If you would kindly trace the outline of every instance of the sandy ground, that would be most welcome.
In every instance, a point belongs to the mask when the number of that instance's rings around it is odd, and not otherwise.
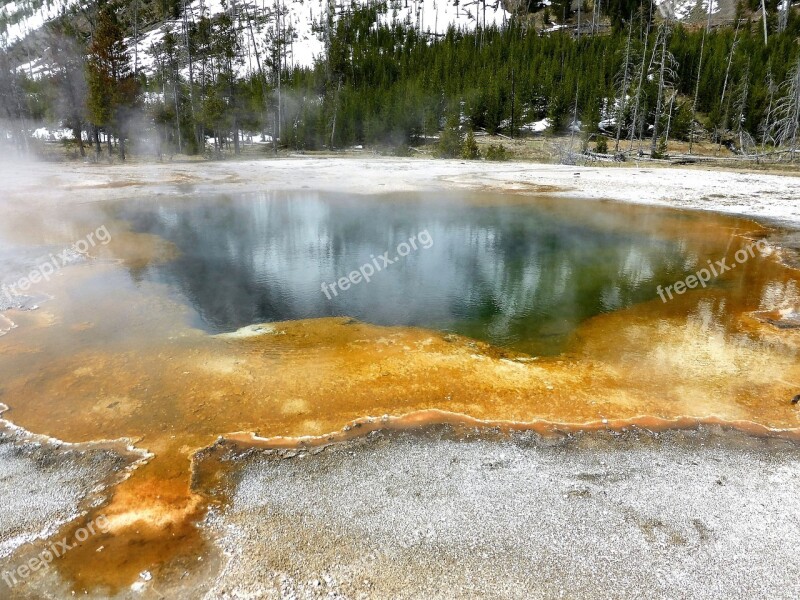
[[[228,477],[233,481],[232,501],[226,509],[213,512],[207,522],[227,555],[227,563],[204,598],[703,598],[797,598],[800,593],[800,566],[793,557],[800,542],[800,448],[785,442],[760,440],[718,430],[696,432],[596,434],[549,440],[525,433],[509,440],[433,427],[425,433],[374,433],[368,438],[332,446],[317,454],[301,453],[287,459],[269,450],[243,456]]]
[[[116,165],[112,166],[76,163],[41,163],[21,165],[6,161],[0,169],[7,186],[4,191],[7,198],[35,202],[45,184],[48,198],[83,201],[156,194],[173,194],[191,192],[235,192],[263,190],[267,188],[328,190],[355,193],[449,189],[486,189],[531,193],[546,193],[593,199],[610,199],[628,202],[665,205],[749,216],[790,225],[800,225],[800,177],[691,168],[581,167],[524,163],[501,163],[389,158],[314,158],[296,157],[266,160]]]

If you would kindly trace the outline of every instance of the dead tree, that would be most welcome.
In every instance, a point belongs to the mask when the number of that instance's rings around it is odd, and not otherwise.
[[[734,102],[734,112],[736,120],[736,129],[739,140],[739,146],[743,153],[748,153],[748,148],[754,146],[754,140],[747,131],[744,126],[746,120],[747,106],[749,98],[750,86],[750,63],[748,59],[747,65],[738,88]]]
[[[697,106],[700,86],[701,81],[702,67],[706,34],[708,29],[706,28],[703,33],[701,43],[696,82],[695,91],[692,106],[692,113],[690,127],[689,154],[692,154],[694,139],[694,126],[696,119]],[[709,10],[709,17],[710,15],[710,8]]]
[[[777,101],[775,109],[775,122],[774,126],[776,142],[779,146],[787,147],[790,151],[791,160],[793,160],[797,149],[798,136],[800,135],[800,56],[788,74],[787,80],[781,85],[782,97]]]
[[[652,3],[650,3],[650,11],[648,16],[647,25],[644,36],[644,45],[641,62],[638,68],[638,82],[634,99],[634,104],[632,120],[632,124],[630,130],[630,149],[632,149],[634,144],[635,132],[641,102],[642,91],[644,83],[644,79],[648,70],[647,59],[647,53],[652,17]]]
[[[773,120],[772,118],[775,94],[779,90],[772,75],[771,62],[768,66],[768,70],[766,78],[767,88],[769,98],[767,110],[766,114],[759,128],[759,132],[761,136],[761,140],[762,154],[766,149],[766,145],[768,141],[774,145],[775,142],[773,134]]]
[[[651,156],[655,155],[657,151],[659,131],[665,88],[673,82],[677,75],[674,67],[676,63],[674,56],[667,49],[670,31],[672,30],[668,19],[659,28],[656,41],[656,49],[661,43],[661,48],[660,57],[657,62],[658,70],[658,89],[654,119],[653,134],[651,142]]]
[[[720,99],[720,108],[722,109],[725,105],[725,101],[733,58],[736,52],[738,44],[738,37],[741,21],[737,21],[737,25],[735,30],[733,43],[729,54],[723,86],[722,93]],[[722,142],[722,132],[719,127],[717,130],[717,140],[718,144],[717,149],[717,153],[719,152]],[[729,112],[726,108],[724,112],[724,117],[722,125],[723,127],[727,125],[729,114]]]
[[[625,52],[625,57],[618,78],[618,83],[620,90],[620,96],[617,104],[616,119],[615,152],[618,152],[622,129],[622,125],[625,115],[625,111],[627,107],[627,98],[633,74],[633,67],[631,53],[632,25],[632,18],[629,22],[629,29]]]
[[[786,28],[788,24],[788,18],[791,7],[791,0],[781,0],[778,6],[778,13],[777,32],[782,33]]]

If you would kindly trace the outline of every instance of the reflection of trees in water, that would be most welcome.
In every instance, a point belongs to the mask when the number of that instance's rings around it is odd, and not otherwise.
[[[498,343],[566,335],[582,320],[599,312],[621,308],[653,296],[656,284],[672,281],[682,262],[677,245],[626,233],[624,219],[605,207],[598,227],[587,225],[588,219],[571,220],[532,206],[478,206],[455,201],[361,199],[313,194],[291,195],[268,193],[256,197],[214,198],[205,203],[173,204],[125,215],[137,230],[153,233],[175,242],[183,254],[176,260],[151,270],[151,275],[180,289],[211,330],[228,330],[253,322],[347,315],[378,324],[402,324],[451,329]],[[426,228],[435,242],[431,249],[419,249],[374,277],[371,283],[361,282],[329,301],[320,291],[321,283],[335,281],[387,250],[393,259],[396,246]]]

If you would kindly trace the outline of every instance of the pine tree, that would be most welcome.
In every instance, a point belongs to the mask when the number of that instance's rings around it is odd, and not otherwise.
[[[468,160],[473,160],[479,158],[480,153],[473,133],[471,129],[467,134],[462,146],[461,153],[461,158]]]
[[[81,157],[85,157],[86,153],[83,142],[83,124],[86,119],[86,104],[87,90],[86,81],[83,75],[86,67],[84,58],[85,44],[78,32],[67,19],[48,24],[47,31],[49,42],[49,57],[53,68],[54,82],[56,90],[55,113],[63,124],[71,130],[77,143]]]
[[[459,115],[457,111],[453,111],[448,115],[444,130],[441,132],[438,147],[438,155],[445,158],[452,158],[459,157],[461,154],[464,140],[464,136],[461,130],[459,120]]]
[[[100,8],[92,42],[90,46],[87,71],[89,116],[96,129],[106,128],[109,154],[110,159],[112,151],[110,132],[114,133],[118,139],[120,160],[125,160],[125,140],[128,132],[127,127],[136,98],[137,86],[130,67],[123,29],[117,18],[117,12],[111,3],[103,3]]]

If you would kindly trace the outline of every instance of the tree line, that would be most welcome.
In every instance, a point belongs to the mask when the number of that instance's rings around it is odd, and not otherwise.
[[[244,132],[283,149],[310,150],[367,144],[401,150],[436,139],[463,138],[466,131],[522,136],[533,122],[544,122],[553,132],[581,130],[579,135],[599,137],[598,149],[663,154],[668,138],[695,143],[702,138],[746,154],[783,149],[795,156],[800,128],[800,20],[785,0],[766,2],[766,13],[757,12],[761,0],[740,3],[734,23],[724,27],[686,26],[662,16],[651,2],[617,1],[583,7],[591,17],[592,28],[570,27],[544,32],[528,12],[512,16],[505,26],[446,31],[442,36],[429,35],[408,24],[379,24],[379,16],[391,10],[392,2],[333,5],[317,28],[326,50],[313,66],[293,67],[285,58],[293,35],[282,0],[276,0],[269,10],[233,0],[217,15],[196,17],[182,0],[162,2],[158,10],[145,0],[123,3],[99,0],[90,11],[66,16],[46,25],[47,72],[38,78],[14,67],[13,51],[0,52],[0,99],[8,123],[55,121],[72,130],[80,152],[124,156],[130,145],[140,153],[238,154]],[[139,37],[141,14],[169,19],[160,40],[146,49],[147,57],[134,56],[128,40]],[[570,3],[552,4],[548,9],[568,15]],[[24,145],[24,128],[18,125],[18,145]],[[602,18],[611,26],[603,30],[595,26]],[[139,67],[148,58],[149,69]]]

